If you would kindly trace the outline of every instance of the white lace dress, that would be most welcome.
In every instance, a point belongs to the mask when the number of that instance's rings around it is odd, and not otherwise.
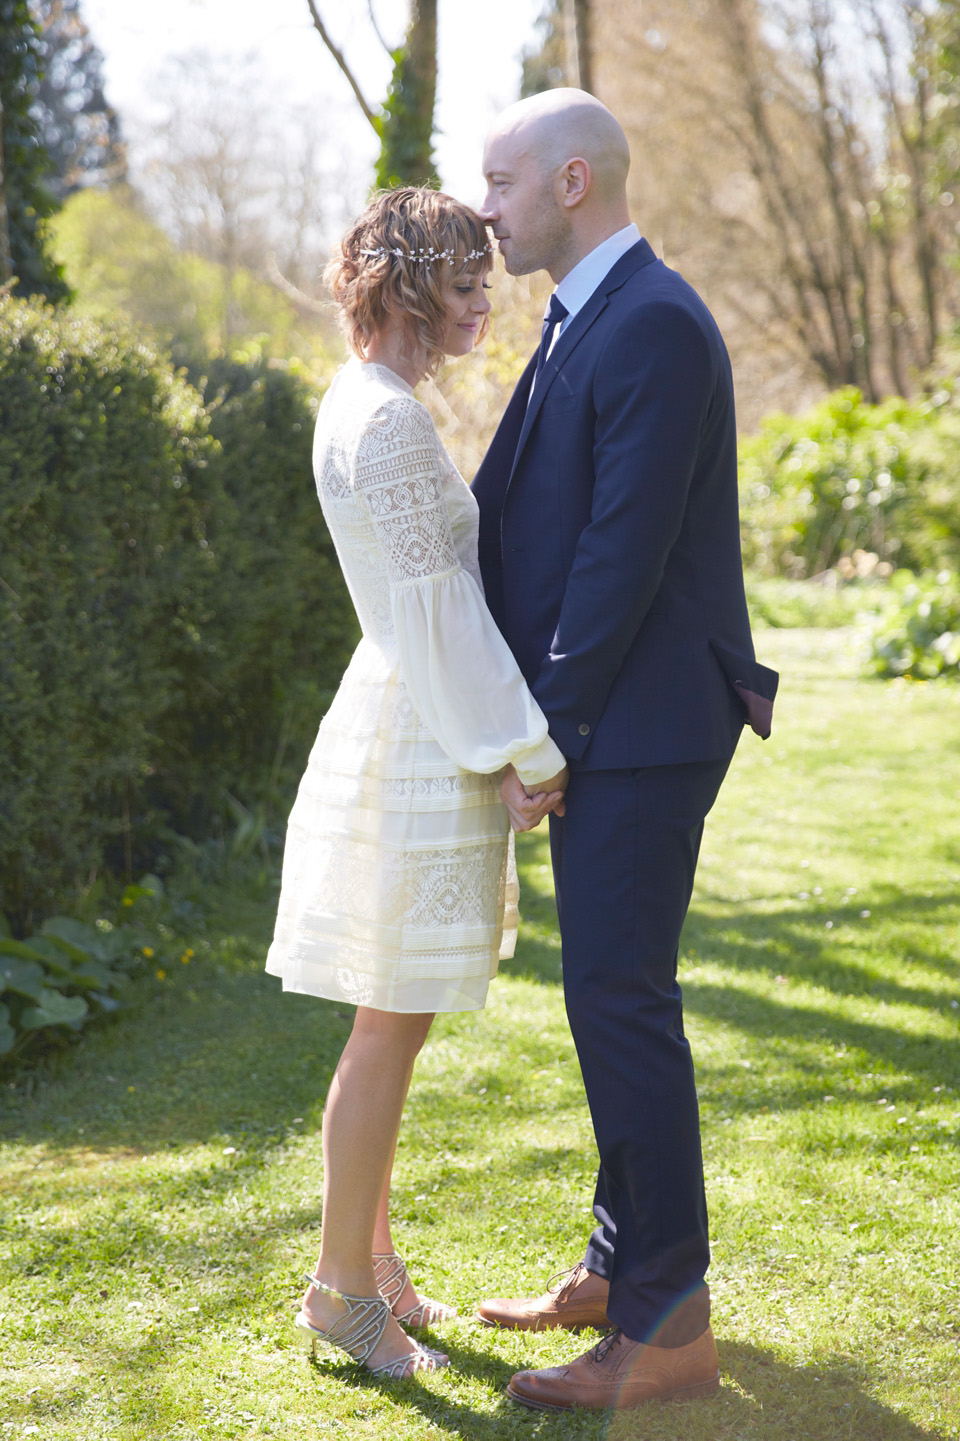
[[[391,1011],[417,1012],[481,1008],[499,957],[512,954],[516,931],[515,871],[508,864],[508,818],[499,797],[500,771],[510,761],[528,784],[557,774],[564,759],[484,603],[477,561],[478,506],[445,452],[428,412],[405,382],[385,367],[352,360],[339,372],[319,408],[313,464],[321,503],[364,634],[324,719],[289,819],[276,933],[265,964],[290,990]]]

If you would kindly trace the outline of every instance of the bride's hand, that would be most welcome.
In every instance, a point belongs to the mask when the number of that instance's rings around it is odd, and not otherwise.
[[[507,809],[513,831],[526,831],[537,827],[548,813],[555,810],[558,815],[564,814],[563,788],[557,788],[560,781],[565,788],[566,780],[566,770],[542,785],[550,789],[539,790],[533,795],[528,794],[512,765],[507,765],[500,791],[501,798]]]

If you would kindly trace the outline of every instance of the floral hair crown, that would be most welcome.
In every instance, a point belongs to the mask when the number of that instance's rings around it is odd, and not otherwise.
[[[489,242],[482,249],[474,249],[462,256],[448,249],[438,251],[433,245],[426,249],[406,251],[399,247],[393,248],[382,246],[375,249],[361,249],[359,253],[365,256],[377,258],[393,256],[419,264],[447,261],[451,265],[460,262],[465,263],[479,259],[493,251],[493,244]]]

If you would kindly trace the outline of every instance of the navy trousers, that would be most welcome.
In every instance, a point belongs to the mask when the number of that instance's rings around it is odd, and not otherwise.
[[[697,1337],[709,1321],[709,1293],[704,1281],[710,1253],[693,1061],[684,1031],[677,963],[680,934],[690,900],[705,816],[714,803],[730,759],[629,770],[571,772],[565,818],[550,817],[551,843],[561,935],[565,1000],[601,1158],[593,1211],[599,1224],[586,1248],[585,1265],[610,1281],[608,1316],[630,1338],[678,1347]]]

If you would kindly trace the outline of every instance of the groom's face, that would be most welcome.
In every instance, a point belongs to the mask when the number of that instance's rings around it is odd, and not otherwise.
[[[568,228],[556,194],[553,172],[531,144],[524,145],[514,132],[493,133],[487,143],[483,163],[487,189],[480,215],[490,226],[509,273],[515,275],[528,274],[540,269],[553,270],[568,244]]]

